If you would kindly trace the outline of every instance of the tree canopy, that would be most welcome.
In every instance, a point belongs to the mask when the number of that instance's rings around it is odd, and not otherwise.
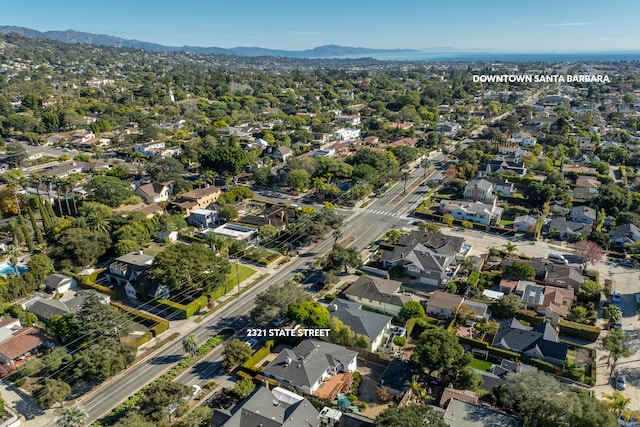
[[[204,245],[200,244],[193,244],[189,245],[178,243],[169,245],[154,258],[153,265],[147,272],[158,283],[166,286],[175,298],[179,298],[190,295],[194,295],[199,292],[208,292],[224,284],[226,278],[226,274],[230,272],[229,262],[225,259],[218,256]]]

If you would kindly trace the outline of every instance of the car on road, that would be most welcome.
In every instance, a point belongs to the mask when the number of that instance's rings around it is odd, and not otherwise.
[[[245,344],[248,346],[252,348],[258,343],[258,340],[254,338],[251,338],[247,340],[246,339]]]
[[[632,411],[631,408],[627,407],[625,412],[619,416],[618,421],[618,426],[623,427],[640,427],[640,413]]]
[[[626,376],[622,374],[618,374],[615,379],[615,388],[619,390],[625,390],[626,388]]]
[[[548,255],[548,259],[553,262],[567,265],[568,261],[563,255],[555,253],[549,253]]]
[[[621,291],[617,290],[612,294],[612,302],[616,304],[620,303],[621,301]]]
[[[636,263],[632,260],[625,259],[625,260],[620,261],[619,264],[620,266],[630,268],[634,268],[636,267]]]

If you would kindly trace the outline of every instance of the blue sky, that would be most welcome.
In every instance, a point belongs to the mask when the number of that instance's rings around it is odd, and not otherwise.
[[[640,0],[579,1],[543,0],[534,1],[504,0],[471,0],[368,0],[274,0],[231,0],[111,0],[100,2],[73,0],[24,0],[3,2],[0,18],[0,25],[16,25],[44,31],[70,29],[177,46],[183,45],[224,47],[253,46],[276,49],[301,50],[328,44],[375,48],[412,48],[416,49],[448,47],[464,50],[470,49],[514,51],[640,50]]]

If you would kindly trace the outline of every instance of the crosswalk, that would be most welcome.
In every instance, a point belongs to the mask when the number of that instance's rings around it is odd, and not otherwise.
[[[378,210],[365,209],[364,212],[367,213],[373,214],[380,215],[395,217],[403,217],[404,215],[400,213],[395,213]]]

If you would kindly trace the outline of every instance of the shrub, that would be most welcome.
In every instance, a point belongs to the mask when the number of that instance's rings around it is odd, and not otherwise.
[[[401,347],[405,345],[406,343],[406,339],[405,337],[397,336],[395,338],[394,336],[393,343],[396,345]]]
[[[565,320],[562,320],[559,325],[559,332],[565,335],[583,339],[593,342],[596,341],[601,331],[600,327],[594,326],[586,325],[578,323]]]
[[[471,272],[467,280],[467,285],[470,286],[477,286],[480,278],[480,272],[478,271],[474,271],[472,272]]]
[[[255,352],[242,366],[248,369],[254,369],[256,364],[265,357],[269,354],[275,345],[275,340],[268,340],[263,347]]]

